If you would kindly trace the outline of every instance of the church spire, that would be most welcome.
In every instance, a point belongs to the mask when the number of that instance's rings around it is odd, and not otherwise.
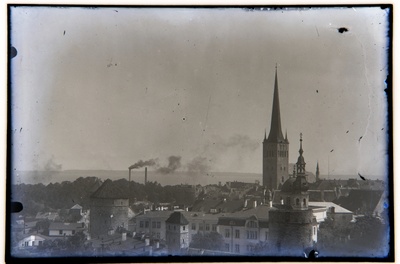
[[[319,168],[319,163],[317,160],[316,173],[316,181],[319,181],[319,173],[320,175]]]
[[[297,170],[297,174],[304,175],[305,173],[305,167],[306,163],[305,163],[303,155],[302,142],[302,133],[300,133],[300,145],[299,154],[298,160],[296,164]]]
[[[271,121],[270,132],[268,137],[268,141],[277,142],[283,141],[284,139],[282,132],[281,125],[280,111],[279,98],[278,85],[277,70],[277,66],[276,64],[275,78],[274,95],[273,100],[273,104]]]

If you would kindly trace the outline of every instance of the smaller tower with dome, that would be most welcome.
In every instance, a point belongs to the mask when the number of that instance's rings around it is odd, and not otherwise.
[[[308,191],[309,187],[306,177],[305,165],[306,165],[303,155],[302,134],[300,134],[300,143],[299,156],[296,165],[296,176],[292,177],[285,181],[281,189],[280,193],[282,204],[275,204],[274,209],[269,211],[269,222],[270,236],[278,252],[284,255],[296,255],[304,249],[308,247],[312,247],[317,240],[317,223],[312,211],[308,205],[309,199],[309,195]]]

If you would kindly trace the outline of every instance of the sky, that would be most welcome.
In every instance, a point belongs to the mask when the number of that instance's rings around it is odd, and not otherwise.
[[[11,60],[11,91],[13,170],[66,170],[71,169],[124,170],[138,161],[156,160],[160,167],[170,167],[172,161],[179,161],[178,170],[189,170],[262,173],[262,142],[265,130],[269,133],[275,70],[277,64],[282,128],[290,141],[289,163],[296,163],[299,146],[299,133],[303,133],[303,147],[307,170],[314,171],[318,161],[321,174],[357,175],[384,177],[386,173],[388,127],[386,120],[387,108],[384,90],[386,86],[388,41],[388,12],[379,8],[345,8],[262,10],[251,11],[238,8],[77,8],[21,7],[11,8],[11,43],[17,50],[17,56]],[[343,27],[348,30],[341,33],[337,30]]]

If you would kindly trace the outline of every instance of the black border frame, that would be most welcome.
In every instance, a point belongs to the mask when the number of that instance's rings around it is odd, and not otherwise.
[[[332,4],[322,5],[308,4],[292,5],[246,5],[242,4],[228,5],[116,5],[95,5],[89,4],[85,5],[65,4],[7,4],[7,114],[7,129],[6,174],[6,202],[5,249],[5,261],[8,263],[24,263],[29,262],[52,263],[56,262],[61,263],[152,263],[157,262],[162,263],[179,262],[177,263],[190,262],[198,263],[203,262],[303,262],[309,261],[326,262],[394,262],[395,258],[394,243],[394,195],[393,146],[393,60],[393,4],[342,4],[338,5]],[[322,257],[315,259],[310,259],[298,257],[242,256],[199,256],[194,257],[186,256],[144,257],[59,257],[19,258],[11,256],[10,246],[11,236],[10,232],[11,216],[11,211],[15,208],[16,204],[11,201],[11,185],[12,163],[11,156],[13,143],[12,138],[11,124],[13,119],[11,110],[12,100],[10,93],[12,88],[11,73],[11,60],[10,56],[11,44],[11,27],[12,25],[10,15],[12,7],[20,7],[18,6],[35,7],[46,7],[65,8],[78,7],[94,9],[101,8],[160,8],[165,9],[172,8],[203,8],[216,9],[239,8],[254,11],[263,8],[270,8],[274,10],[282,10],[304,8],[302,9],[321,8],[338,8],[379,7],[382,9],[389,9],[388,18],[388,54],[387,58],[388,74],[386,81],[387,88],[385,90],[387,97],[387,105],[388,143],[387,147],[388,153],[388,199],[390,203],[388,209],[388,216],[390,228],[389,252],[387,256],[383,258],[353,257]]]

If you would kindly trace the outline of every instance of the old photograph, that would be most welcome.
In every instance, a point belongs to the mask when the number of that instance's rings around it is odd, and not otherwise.
[[[103,257],[200,257],[207,256],[242,257],[263,256],[267,257],[388,259],[393,255],[393,174],[391,162],[391,6],[319,7],[290,6],[210,7],[70,6],[8,5],[8,33],[9,109],[8,202],[21,205],[21,210],[8,211],[8,258]]]

